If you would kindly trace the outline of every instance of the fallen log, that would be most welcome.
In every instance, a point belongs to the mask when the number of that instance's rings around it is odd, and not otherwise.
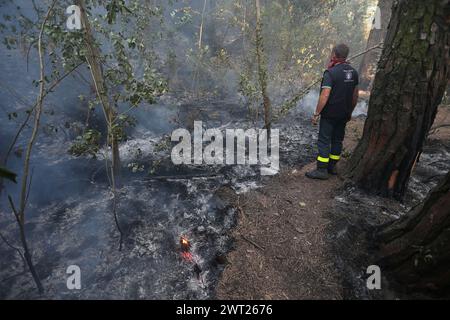
[[[211,179],[222,178],[225,176],[221,174],[188,174],[184,175],[175,175],[159,176],[149,177],[144,180],[156,180],[160,181],[175,180],[179,180],[200,179]]]

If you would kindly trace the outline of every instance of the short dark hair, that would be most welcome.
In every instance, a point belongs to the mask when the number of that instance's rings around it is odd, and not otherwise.
[[[341,59],[345,59],[348,57],[350,49],[349,48],[346,44],[338,44],[333,48],[333,52],[336,56],[336,57]]]

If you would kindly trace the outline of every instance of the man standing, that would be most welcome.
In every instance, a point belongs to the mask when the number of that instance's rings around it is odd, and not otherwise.
[[[328,179],[329,174],[336,175],[336,164],[340,159],[345,132],[346,123],[350,120],[358,99],[358,73],[346,60],[350,51],[347,45],[339,44],[332,49],[332,57],[327,69],[324,73],[321,85],[321,91],[318,103],[312,121],[315,126],[320,118],[318,145],[319,154],[317,160],[317,170],[305,173],[308,178],[324,180]]]

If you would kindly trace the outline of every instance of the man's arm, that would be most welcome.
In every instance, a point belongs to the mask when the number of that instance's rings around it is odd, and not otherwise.
[[[353,112],[356,107],[359,97],[359,90],[358,86],[356,86],[353,93],[352,108],[352,114]]]
[[[323,88],[320,95],[319,100],[317,105],[315,114],[318,115],[321,113],[327,103],[331,92],[331,88]]]
[[[312,120],[313,125],[316,125],[318,121],[320,114],[323,110],[327,103],[331,92],[331,88],[323,88],[320,94],[320,96],[317,104],[316,109],[314,116]]]

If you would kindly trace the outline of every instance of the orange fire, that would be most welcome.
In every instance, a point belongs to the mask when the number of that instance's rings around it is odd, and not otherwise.
[[[202,271],[194,256],[190,251],[191,245],[190,241],[184,236],[180,236],[181,255],[182,259],[187,262],[191,264],[194,264],[194,273],[196,276],[197,280],[201,282],[203,286],[204,284],[204,280],[201,274],[203,272]]]
[[[187,252],[189,251],[191,246],[189,240],[185,237],[182,236],[180,239],[180,244],[183,251],[183,252]]]
[[[186,237],[182,236],[180,237],[180,241],[181,251],[182,249],[181,255],[183,259],[189,262],[192,262],[193,260],[193,256],[190,250],[191,245],[189,241]]]

